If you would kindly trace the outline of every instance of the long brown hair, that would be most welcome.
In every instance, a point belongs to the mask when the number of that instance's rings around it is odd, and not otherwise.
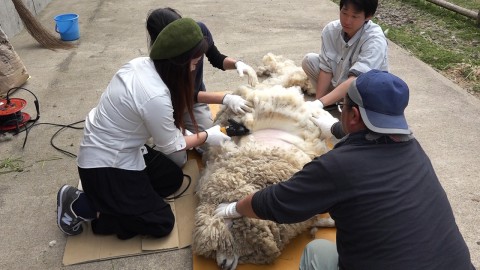
[[[198,126],[193,113],[194,97],[194,81],[195,71],[190,71],[190,64],[192,60],[201,56],[208,50],[208,42],[203,38],[193,49],[179,56],[165,60],[153,60],[157,72],[165,83],[170,91],[172,104],[174,110],[173,114],[176,128],[185,129],[184,118],[184,112],[187,110],[195,128],[196,133],[198,133]]]

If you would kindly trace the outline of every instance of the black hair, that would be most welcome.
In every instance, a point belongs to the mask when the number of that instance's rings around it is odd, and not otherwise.
[[[354,8],[358,11],[362,11],[365,13],[365,17],[369,17],[374,15],[377,9],[378,5],[378,0],[340,0],[340,8],[341,10],[344,6],[349,4],[354,6]]]
[[[165,8],[161,8],[150,11],[147,16],[146,24],[146,28],[148,32],[149,36],[148,38],[149,42],[148,43],[151,48],[156,39],[158,35],[167,25],[176,20],[182,18],[182,17],[178,11],[169,7]]]
[[[202,39],[195,47],[185,53],[171,59],[159,60],[153,60],[157,72],[168,88],[170,92],[174,113],[173,113],[176,128],[185,129],[184,118],[184,112],[188,110],[197,134],[198,132],[198,126],[193,113],[194,95],[194,81],[195,71],[190,71],[190,66],[191,60],[201,56],[208,50],[208,44],[206,39]]]

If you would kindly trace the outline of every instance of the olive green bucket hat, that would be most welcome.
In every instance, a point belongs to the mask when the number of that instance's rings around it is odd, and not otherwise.
[[[170,23],[160,32],[151,48],[149,57],[154,60],[159,60],[170,59],[187,52],[193,48],[204,38],[201,30],[198,24],[192,18],[181,18]]]

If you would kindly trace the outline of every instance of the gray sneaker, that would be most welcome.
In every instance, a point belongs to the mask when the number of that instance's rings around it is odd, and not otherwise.
[[[86,220],[76,215],[72,208],[73,203],[78,199],[82,191],[72,186],[68,185],[64,185],[59,189],[57,196],[57,224],[61,231],[68,235],[78,235],[83,231],[82,224]]]

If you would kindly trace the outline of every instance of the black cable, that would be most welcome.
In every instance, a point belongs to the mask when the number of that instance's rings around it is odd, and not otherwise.
[[[6,96],[6,100],[8,105],[10,102],[10,96],[11,92],[21,89],[26,91],[33,95],[35,99],[34,103],[35,105],[37,115],[36,115],[35,119],[29,119],[22,128],[18,124],[23,122],[23,116],[21,112],[18,112],[19,115],[15,114],[15,119],[16,131],[15,135],[25,131],[25,138],[23,143],[22,148],[24,148],[26,144],[30,130],[35,126],[43,124],[57,126],[61,127],[51,138],[50,143],[55,149],[68,156],[72,157],[76,157],[76,155],[72,153],[62,149],[56,146],[53,142],[54,138],[63,130],[67,128],[79,129],[83,129],[83,127],[75,127],[73,126],[79,123],[84,122],[84,120],[78,121],[74,123],[66,125],[51,123],[37,123],[40,117],[40,113],[39,102],[37,96],[31,91],[25,88],[21,87],[13,87],[7,91]]]
[[[85,127],[77,127],[73,126],[86,121],[82,120],[66,125],[53,123],[36,123],[40,117],[39,104],[38,99],[35,94],[31,91],[25,88],[21,87],[15,87],[8,90],[6,96],[7,104],[10,103],[10,91],[15,90],[21,89],[27,91],[32,94],[35,98],[34,104],[35,104],[37,114],[35,119],[32,120],[28,120],[23,129],[21,131],[17,120],[21,118],[20,124],[23,120],[23,116],[21,113],[15,114],[15,123],[17,128],[17,132],[15,135],[25,131],[26,134],[22,148],[25,147],[29,132],[29,130],[35,126],[42,125],[49,125],[62,127],[54,133],[51,138],[50,141],[51,146],[58,151],[70,157],[77,157],[76,155],[68,151],[62,149],[58,147],[54,144],[54,139],[59,133],[67,128],[78,129],[82,129]],[[179,193],[178,195],[170,197],[166,197],[165,200],[172,201],[180,197],[187,191],[190,186],[192,181],[190,175],[183,174],[184,178],[187,177],[188,183],[184,190]]]
[[[168,201],[172,201],[180,197],[187,191],[191,184],[191,176],[184,174],[183,173],[184,178],[187,177],[188,181],[188,183],[184,190],[177,195],[175,196],[169,197],[163,198]]]
[[[74,157],[73,158],[77,157],[76,155],[72,153],[55,146],[54,142],[53,142],[55,137],[63,130],[67,128],[79,129],[83,129],[83,127],[74,127],[74,125],[78,124],[85,121],[86,120],[83,120],[72,123],[73,124],[63,125],[54,124],[52,125],[61,126],[61,128],[54,133],[51,138],[50,141],[51,146],[62,153],[70,157]],[[45,124],[47,123],[42,123]]]

